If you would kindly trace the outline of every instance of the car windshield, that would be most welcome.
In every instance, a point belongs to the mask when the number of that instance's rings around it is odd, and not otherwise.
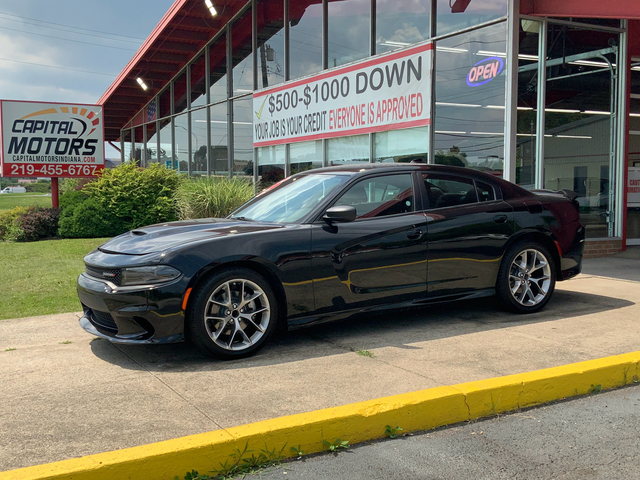
[[[285,223],[295,223],[300,221],[334,189],[348,180],[350,175],[340,174],[310,174],[300,177],[294,178],[280,187],[259,196],[244,207],[233,213],[233,218],[240,218],[244,220],[249,220]]]

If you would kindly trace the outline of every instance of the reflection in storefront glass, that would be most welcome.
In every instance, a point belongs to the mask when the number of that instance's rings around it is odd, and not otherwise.
[[[247,167],[253,162],[253,143],[252,120],[252,96],[242,98],[233,100],[233,110],[234,148],[233,164],[234,174],[245,175]]]
[[[283,145],[276,145],[274,146],[262,147],[257,149],[258,165],[258,185],[257,190],[259,191],[272,185],[283,179],[285,175],[285,151],[286,147]],[[253,164],[249,168],[245,169],[245,173],[253,175]]]
[[[376,53],[381,53],[406,47],[413,44],[421,42],[430,38],[430,18],[431,0],[419,0],[407,2],[399,2],[395,0],[376,0]]]
[[[207,174],[207,135],[206,131],[207,127],[206,108],[202,108],[197,110],[192,111],[192,167],[192,175],[196,175],[199,176]]]
[[[290,36],[290,78],[293,79],[322,71],[322,4],[316,0],[297,0],[289,2]]]
[[[434,163],[475,168],[502,177],[504,163],[505,79],[506,55],[506,23],[501,23],[461,35],[445,39],[436,43],[435,82],[435,118],[433,123],[435,130]]]
[[[227,174],[229,170],[228,163],[228,146],[227,123],[227,103],[225,102],[210,106],[211,125],[210,123],[211,133],[210,158],[212,174],[220,175],[221,174]]]
[[[290,145],[290,167],[292,175],[304,171],[314,168],[318,168],[322,167],[322,141],[320,140],[313,141],[294,143]]]
[[[520,31],[519,59],[517,127],[516,174],[516,183],[526,188],[534,188],[536,177],[536,142],[537,120],[538,70],[538,47],[540,22],[528,20],[521,20],[519,25]]]
[[[578,194],[581,222],[585,225],[587,237],[593,238],[608,237],[611,233],[609,219],[611,185],[610,179],[612,125],[611,107],[615,92],[612,81],[616,74],[614,66],[617,62],[616,47],[618,43],[618,35],[614,33],[594,32],[575,27],[549,24],[547,32],[547,66],[544,144],[544,187],[555,190],[562,189],[572,190]],[[579,39],[590,38],[589,45]]]
[[[507,15],[508,1],[514,0],[433,0],[437,2],[437,34],[438,36],[457,31],[499,18]]]
[[[269,86],[275,85],[284,81],[284,64],[285,60],[284,49],[284,2],[269,2],[266,0],[260,0],[257,5],[258,74],[258,89],[265,88]]]
[[[375,162],[384,163],[408,163],[412,162],[423,163],[427,163],[428,141],[428,127],[419,127],[414,128],[374,133]]]
[[[328,67],[330,68],[359,60],[369,56],[370,20],[371,0],[330,0],[328,7]]]
[[[370,155],[369,150],[369,135],[360,135],[334,138],[327,141],[328,155],[328,166],[334,166],[349,163],[368,163]]]
[[[182,173],[188,173],[190,170],[189,159],[188,138],[190,134],[188,127],[187,113],[174,117],[175,129],[175,148],[176,146],[175,159],[178,166],[178,170]]]

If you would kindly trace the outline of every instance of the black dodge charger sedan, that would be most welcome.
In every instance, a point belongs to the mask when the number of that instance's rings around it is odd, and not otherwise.
[[[519,313],[536,312],[548,303],[556,282],[580,273],[585,232],[579,221],[578,207],[570,192],[530,192],[496,177],[470,169],[421,164],[370,164],[312,170],[289,177],[248,202],[225,219],[203,219],[159,224],[137,229],[110,240],[85,257],[86,270],[78,279],[78,294],[85,313],[79,322],[86,331],[114,342],[134,344],[191,341],[202,350],[221,359],[241,358],[257,352],[277,329],[307,325],[383,308],[398,308],[495,294],[506,308]]]

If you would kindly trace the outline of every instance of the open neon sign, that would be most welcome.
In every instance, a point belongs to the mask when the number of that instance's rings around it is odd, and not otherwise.
[[[466,80],[469,87],[477,87],[485,84],[491,81],[501,73],[504,67],[504,61],[499,57],[489,57],[475,64],[471,69]]]

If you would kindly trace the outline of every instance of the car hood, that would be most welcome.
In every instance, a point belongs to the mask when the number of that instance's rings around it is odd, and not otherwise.
[[[168,250],[192,242],[226,236],[247,234],[276,229],[286,228],[285,225],[228,219],[217,219],[207,218],[158,224],[136,229],[114,238],[99,247],[100,251],[107,253],[114,253],[136,255],[144,255]]]

